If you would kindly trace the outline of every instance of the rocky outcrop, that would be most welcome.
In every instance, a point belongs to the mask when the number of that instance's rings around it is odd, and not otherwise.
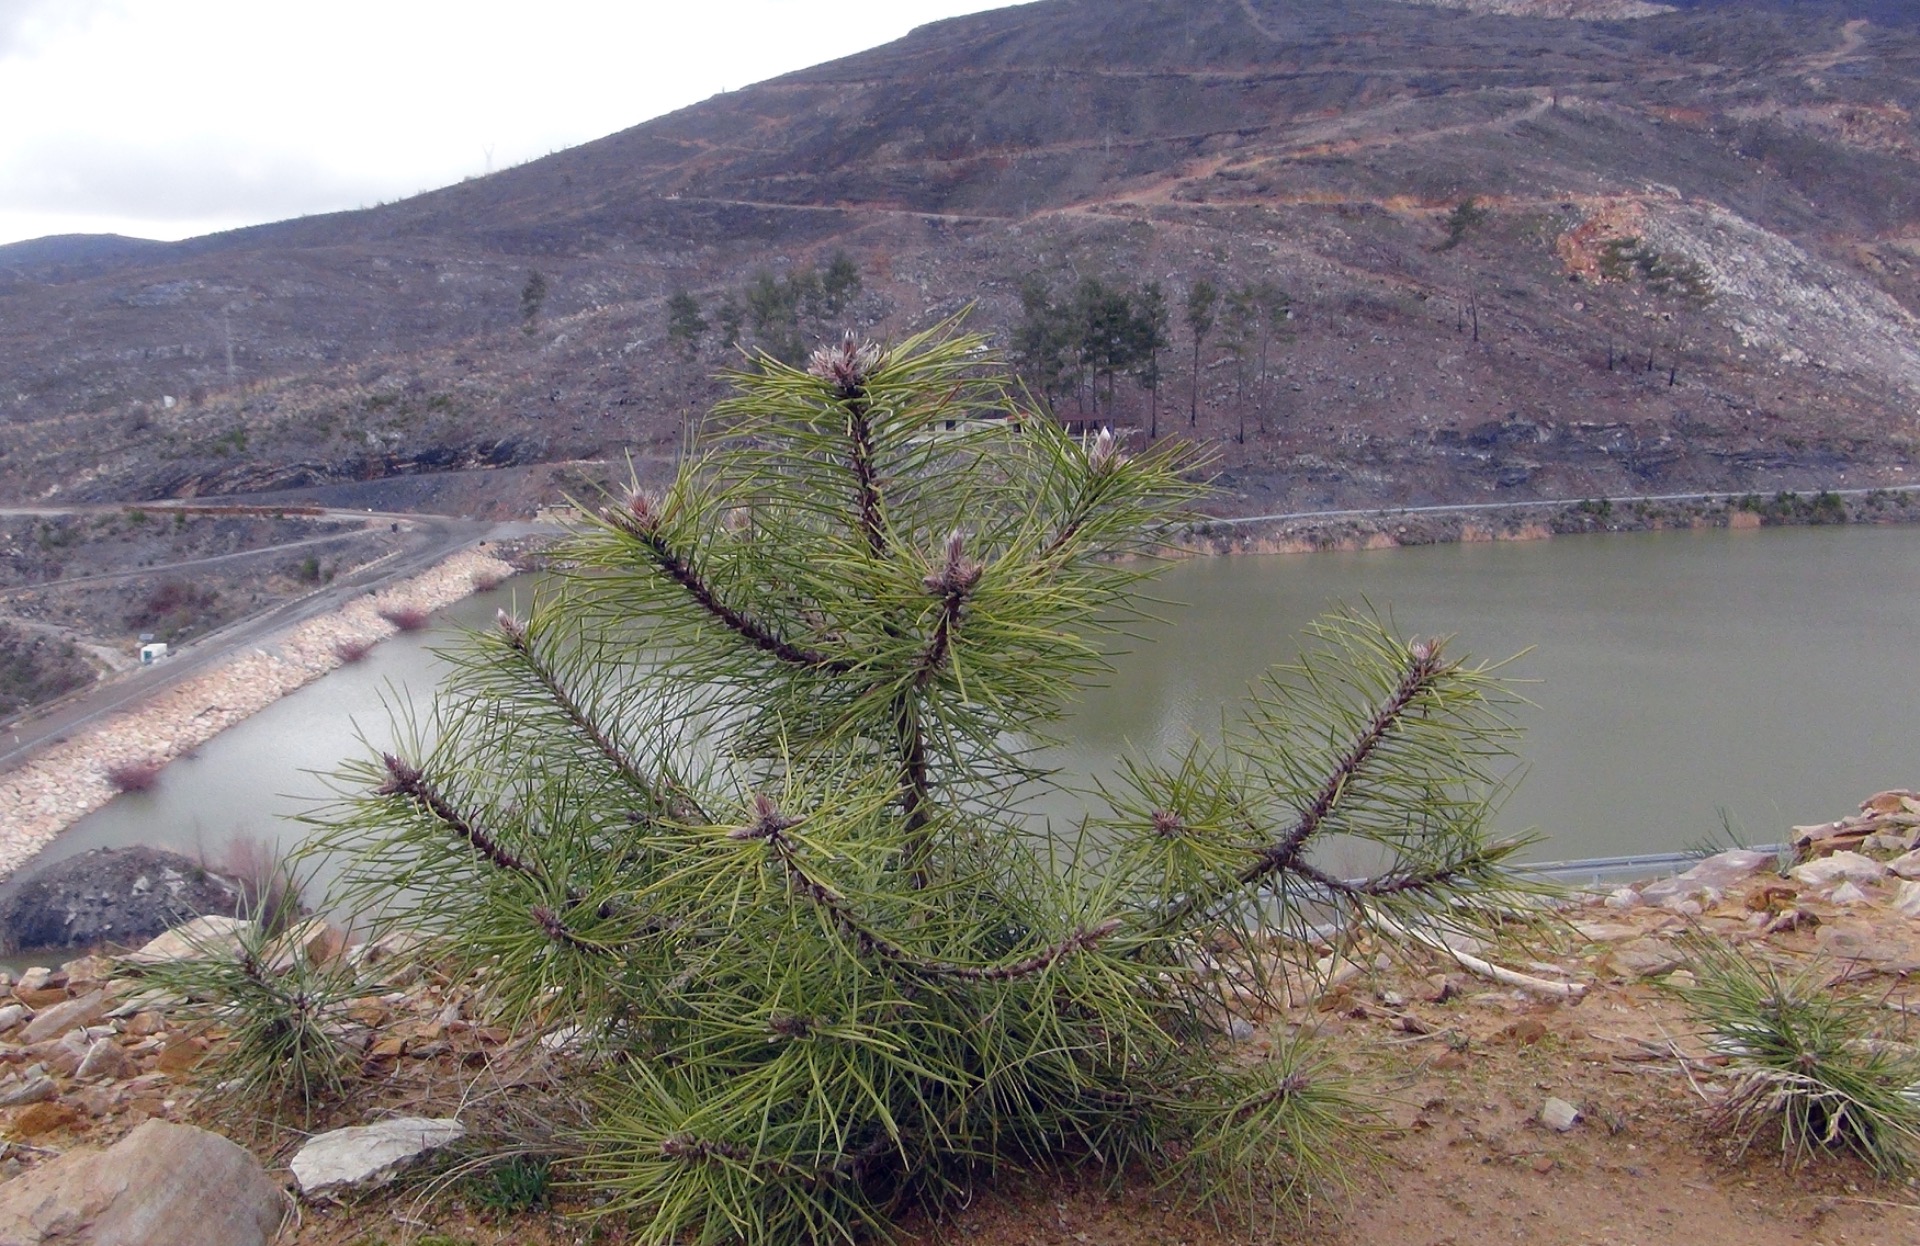
[[[0,910],[0,939],[8,950],[90,948],[109,943],[131,946],[150,940],[194,916],[205,914],[235,915],[245,899],[240,885],[179,854],[149,848],[96,849],[54,864],[32,876]]]
[[[149,1119],[105,1151],[76,1150],[0,1186],[0,1246],[263,1246],[276,1231],[285,1213],[285,1196],[252,1155],[228,1139],[200,1128]]]

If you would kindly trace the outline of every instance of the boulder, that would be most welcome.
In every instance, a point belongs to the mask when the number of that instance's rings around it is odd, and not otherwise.
[[[1849,907],[1871,902],[1872,897],[1857,884],[1850,881],[1843,881],[1834,887],[1827,894],[1827,899],[1836,906]]]
[[[265,958],[271,971],[277,973],[285,972],[300,964],[318,968],[330,963],[345,952],[347,944],[345,933],[337,926],[321,917],[314,917],[301,922],[273,939],[265,949]]]
[[[1904,880],[1899,883],[1892,899],[1891,906],[1895,912],[1910,919],[1920,918],[1920,882]]]
[[[56,1097],[59,1092],[58,1084],[43,1072],[33,1072],[17,1080],[0,1083],[0,1107],[13,1107],[45,1101]]]
[[[1605,962],[1617,976],[1630,979],[1662,976],[1685,963],[1685,957],[1673,945],[1652,937],[1644,937],[1615,946],[1606,956]]]
[[[284,1216],[285,1196],[249,1153],[224,1137],[201,1129],[150,1119],[105,1151],[77,1150],[0,1185],[0,1246],[262,1246],[266,1246]]]
[[[93,1024],[104,1015],[108,1007],[108,993],[103,989],[82,997],[55,1004],[37,1013],[21,1033],[18,1040],[22,1045],[30,1045],[60,1036],[76,1028]]]
[[[129,947],[161,934],[191,915],[208,913],[235,914],[244,902],[240,884],[211,872],[184,855],[148,848],[96,849],[56,863],[32,875],[0,909],[0,938],[10,950],[45,948],[87,948],[110,943]]]
[[[353,1188],[381,1184],[407,1164],[462,1139],[467,1131],[456,1119],[397,1118],[370,1125],[340,1129],[313,1137],[298,1150],[289,1166],[301,1193],[310,1198],[341,1193]]]
[[[237,957],[244,937],[254,927],[252,922],[233,916],[208,914],[161,933],[124,959],[131,964],[157,964],[192,959]]]
[[[1808,861],[1794,867],[1790,872],[1792,877],[1809,887],[1820,888],[1832,886],[1843,882],[1864,883],[1877,881],[1887,875],[1888,867],[1881,862],[1856,852],[1841,850],[1828,856]]]
[[[112,1037],[102,1037],[93,1041],[76,1068],[74,1078],[79,1081],[118,1080],[130,1076],[134,1071],[133,1062],[121,1045]]]
[[[1692,899],[1704,899],[1709,904],[1717,902],[1733,885],[1775,865],[1776,857],[1770,853],[1741,849],[1720,853],[1702,860],[1682,874],[1650,883],[1639,889],[1640,898],[1646,904],[1660,906]]]

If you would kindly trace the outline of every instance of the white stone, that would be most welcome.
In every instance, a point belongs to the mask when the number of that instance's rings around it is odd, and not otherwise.
[[[1901,878],[1912,879],[1920,878],[1920,848],[1906,853],[1890,862],[1887,867],[1889,872]]]
[[[1619,911],[1624,911],[1640,906],[1642,902],[1639,892],[1631,887],[1622,887],[1609,894],[1604,902],[1606,907]]]
[[[1910,919],[1920,918],[1920,882],[1904,880],[1899,883],[1891,901],[1891,907],[1901,915]]]
[[[1578,1106],[1556,1097],[1548,1097],[1539,1112],[1538,1118],[1542,1124],[1556,1132],[1566,1133],[1572,1129],[1584,1118]]]
[[[185,960],[233,957],[238,955],[242,937],[253,928],[253,923],[237,917],[206,914],[155,938],[124,959],[133,964],[156,964]]]
[[[1844,880],[1827,893],[1827,899],[1836,906],[1849,907],[1871,902],[1871,896],[1854,882]]]
[[[13,1003],[0,1008],[0,1033],[10,1030],[25,1020],[29,1016],[29,1011],[23,1004]]]
[[[467,1129],[456,1120],[412,1117],[331,1131],[308,1140],[294,1157],[289,1166],[301,1193],[311,1198],[366,1185],[383,1183],[407,1163],[463,1139]]]
[[[1883,863],[1858,853],[1843,850],[1796,866],[1789,872],[1793,878],[1810,887],[1821,888],[1844,882],[1862,883],[1876,881],[1884,877],[1889,870]]]

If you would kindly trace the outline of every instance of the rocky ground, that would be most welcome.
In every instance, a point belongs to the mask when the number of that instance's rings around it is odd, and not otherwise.
[[[1297,979],[1284,1012],[1253,1017],[1240,1038],[1251,1053],[1296,1027],[1325,1039],[1341,1065],[1379,1093],[1378,1159],[1351,1167],[1347,1189],[1286,1236],[1314,1244],[1682,1241],[1705,1246],[1908,1242],[1920,1228],[1920,1192],[1841,1157],[1792,1170],[1762,1143],[1740,1157],[1706,1124],[1709,1106],[1725,1093],[1725,1059],[1703,1042],[1668,986],[1689,980],[1684,934],[1703,930],[1781,966],[1819,971],[1835,989],[1865,993],[1897,1016],[1920,1006],[1909,985],[1920,955],[1920,798],[1898,791],[1872,797],[1859,816],[1795,832],[1798,866],[1765,852],[1728,851],[1676,877],[1576,897],[1546,942],[1386,957],[1370,946],[1322,950],[1315,974]],[[151,1120],[214,1125],[245,1141],[281,1188],[290,1213],[278,1241],[306,1246],[616,1243],[631,1240],[617,1224],[589,1227],[567,1217],[592,1205],[564,1186],[516,1185],[476,1159],[493,1146],[550,1144],[551,1108],[574,1060],[561,1037],[511,1033],[491,1024],[483,981],[451,981],[397,940],[354,947],[324,923],[309,923],[272,945],[269,961],[352,964],[359,984],[337,1021],[362,1062],[347,1099],[307,1130],[263,1124],[217,1093],[222,1031],[188,1023],[170,1003],[99,955],[7,979],[13,1001],[0,1010],[1,1225],[58,1157],[110,1144]],[[1218,1245],[1246,1241],[1244,1230],[1179,1210],[1140,1172],[1115,1187],[1069,1172],[1007,1184],[940,1218],[910,1221],[908,1243]],[[198,944],[169,935],[133,959],[151,962],[217,947],[233,927],[214,921]],[[384,1122],[381,1134],[327,1131]]]

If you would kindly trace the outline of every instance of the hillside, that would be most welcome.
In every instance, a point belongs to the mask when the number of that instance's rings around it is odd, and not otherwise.
[[[1920,20],[1901,2],[1786,4],[1707,0],[1677,8],[1617,0],[1045,0],[923,27],[895,44],[735,92],[537,162],[393,204],[166,244],[57,238],[0,249],[0,503],[319,489],[329,500],[458,509],[518,509],[555,485],[548,465],[663,460],[716,391],[709,374],[735,356],[710,331],[690,356],[667,340],[666,295],[686,288],[708,315],[761,271],[792,274],[842,251],[860,267],[862,289],[842,313],[806,327],[898,333],[975,303],[972,325],[1008,341],[1024,276],[1160,281],[1173,308],[1159,419],[1218,443],[1228,506],[1246,510],[1905,482],[1920,444]],[[1293,313],[1261,367],[1235,359],[1217,333],[1196,353],[1180,308],[1201,277],[1227,288],[1265,280],[1288,291]],[[1151,397],[1123,382],[1110,415],[1145,426]],[[521,294],[536,269],[548,293],[527,318]]]

